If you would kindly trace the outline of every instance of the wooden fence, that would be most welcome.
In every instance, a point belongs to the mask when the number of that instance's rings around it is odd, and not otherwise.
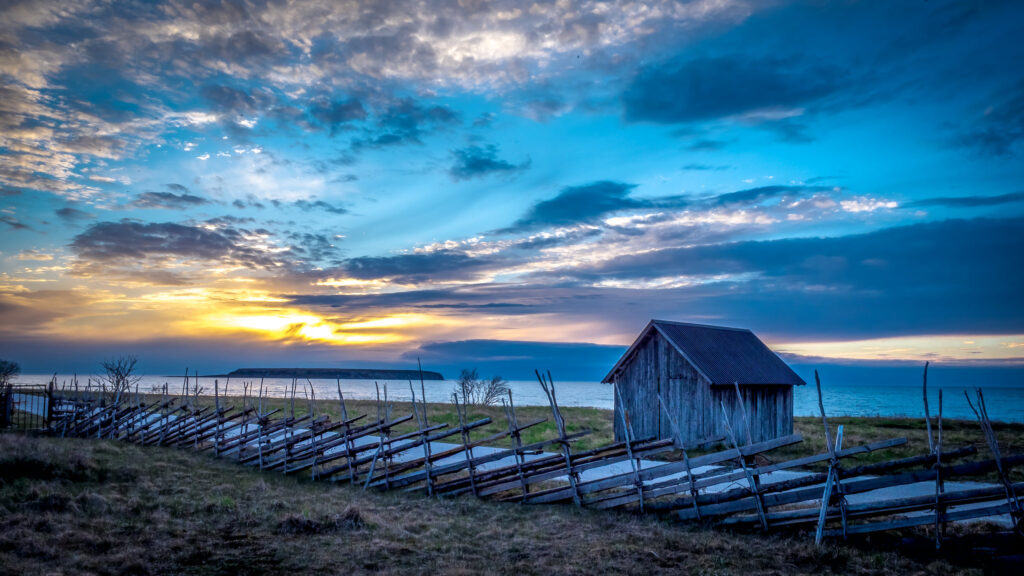
[[[206,452],[266,471],[307,475],[314,480],[354,484],[365,489],[402,490],[440,497],[471,494],[479,498],[527,504],[571,503],[581,507],[670,515],[679,521],[746,527],[755,530],[813,529],[816,540],[923,525],[935,526],[936,546],[941,546],[947,522],[1009,514],[1018,533],[1024,525],[1019,499],[1024,483],[1011,481],[1009,471],[1024,463],[1024,455],[1001,455],[980,388],[969,402],[985,435],[989,459],[956,463],[977,453],[975,446],[944,447],[941,390],[935,427],[928,411],[926,366],[924,399],[930,451],[910,457],[862,466],[843,465],[858,455],[906,444],[905,437],[845,447],[843,425],[833,432],[826,415],[820,384],[815,373],[826,452],[775,463],[766,458],[772,450],[802,442],[798,434],[756,443],[736,437],[723,409],[725,436],[686,446],[668,409],[664,411],[676,434],[675,439],[635,438],[630,432],[628,412],[617,410],[627,440],[587,450],[576,450],[573,445],[590,431],[569,433],[550,374],[536,374],[548,400],[556,436],[524,445],[521,433],[548,420],[520,423],[511,394],[504,400],[505,430],[482,439],[472,433],[491,423],[490,417],[468,422],[466,406],[453,396],[458,426],[429,422],[422,380],[418,399],[411,381],[408,413],[394,415],[396,406],[378,392],[377,413],[350,417],[339,385],[340,421],[317,413],[310,382],[308,414],[295,416],[296,382],[292,384],[291,409],[269,409],[265,390],[248,384],[238,406],[225,404],[216,381],[212,406],[196,380],[186,379],[180,394],[171,394],[166,385],[159,394],[140,395],[137,390],[74,390],[51,383],[45,395],[45,428],[58,436],[114,439],[149,446],[167,446]],[[935,484],[933,493],[895,498],[871,497],[849,504],[848,496],[925,482]],[[1000,484],[947,492],[946,480],[994,474]],[[815,463],[828,463],[827,471],[777,477]],[[651,462],[648,457],[672,452],[678,460]],[[414,422],[415,430],[397,435],[396,428]],[[725,448],[710,452],[706,448],[724,443]],[[491,448],[495,443],[507,443],[507,448]]]

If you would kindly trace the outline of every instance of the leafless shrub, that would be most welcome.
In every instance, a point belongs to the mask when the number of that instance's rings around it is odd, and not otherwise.
[[[20,366],[15,362],[0,359],[0,428],[6,428],[10,423],[13,416],[13,378],[17,376],[20,372]]]
[[[137,358],[129,355],[105,360],[100,363],[104,373],[98,378],[104,392],[109,395],[109,399],[113,402],[117,402],[124,395],[128,394],[134,385],[140,381],[142,376],[135,373]]]
[[[462,370],[461,374],[454,387],[453,393],[458,397],[461,402],[468,405],[494,405],[509,392],[508,382],[500,376],[494,376],[488,380],[480,379],[477,369],[471,370]]]
[[[328,515],[318,518],[309,518],[304,515],[292,514],[285,517],[277,526],[277,533],[282,534],[318,534],[360,530],[367,527],[369,523],[364,519],[361,513],[357,508],[349,507],[341,514]]]
[[[16,362],[0,359],[0,386],[5,388],[11,384],[12,384],[13,378],[20,374],[20,367]]]

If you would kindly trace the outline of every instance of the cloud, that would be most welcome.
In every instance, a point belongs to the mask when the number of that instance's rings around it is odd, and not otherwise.
[[[732,204],[750,204],[787,195],[800,195],[833,190],[833,187],[825,186],[772,185],[752,188],[718,195],[710,200],[711,205],[722,206]]]
[[[56,210],[55,213],[60,219],[68,223],[73,224],[81,221],[93,219],[95,216],[87,212],[68,206]]]
[[[517,229],[521,230],[546,226],[566,226],[595,220],[607,214],[646,206],[645,202],[631,198],[630,193],[637,185],[611,181],[598,181],[583,185],[563,188],[554,198],[538,202],[528,210],[526,214],[516,221],[510,230]]]
[[[484,177],[496,174],[514,174],[525,170],[531,165],[531,160],[527,159],[518,164],[513,164],[498,157],[498,148],[493,145],[474,146],[453,150],[454,163],[449,169],[449,173],[454,180],[465,180]]]
[[[757,58],[745,54],[669,61],[641,69],[624,91],[622,98],[625,119],[630,122],[649,122],[665,124],[679,124],[745,116],[746,120],[757,123],[796,110],[836,92],[840,86],[838,71],[828,68],[813,68],[795,61]]]
[[[292,204],[296,207],[304,211],[319,210],[339,215],[348,213],[348,210],[342,207],[333,205],[321,200],[312,201],[298,200]]]
[[[204,100],[211,104],[212,109],[221,113],[238,114],[255,114],[260,112],[270,104],[272,100],[268,95],[257,90],[251,92],[230,86],[224,85],[205,85],[200,90],[200,94]]]
[[[280,246],[269,231],[262,229],[250,230],[223,225],[215,227],[167,222],[145,223],[127,219],[114,222],[100,222],[92,225],[72,239],[69,246],[75,257],[72,267],[73,274],[80,276],[93,276],[104,275],[116,278],[127,278],[152,284],[186,284],[190,274],[200,274],[211,263],[257,270],[288,270],[296,264],[295,259],[305,259],[310,253],[308,247],[298,250],[294,247]]]
[[[1013,88],[1009,97],[985,108],[981,117],[976,119],[971,127],[967,128],[960,133],[956,140],[960,145],[973,148],[983,154],[1003,157],[1016,155],[1020,143],[1024,138],[1024,82]]]
[[[411,144],[422,144],[422,137],[430,130],[440,129],[459,122],[459,115],[449,107],[438,105],[430,106],[422,105],[411,98],[403,98],[385,109],[377,118],[376,129],[369,132],[367,136],[352,140],[352,150],[357,151],[364,149],[374,149]]]
[[[611,259],[558,272],[559,281],[587,285],[616,278],[619,287],[637,286],[633,299],[644,299],[644,288],[663,278],[705,277],[718,279],[712,283],[692,283],[678,289],[680,298],[692,304],[686,310],[735,319],[746,319],[742,325],[767,323],[784,316],[797,333],[859,335],[922,333],[996,333],[1017,331],[1024,320],[1019,295],[1024,288],[1024,271],[1014,264],[1024,249],[1024,218],[956,220],[892,227],[869,233],[825,238],[793,238],[765,241],[747,241],[660,249]],[[659,291],[666,307],[671,305],[671,289]]]
[[[0,222],[8,225],[11,229],[16,230],[27,230],[32,229],[26,225],[19,221],[16,217],[7,215],[0,215]]]
[[[156,191],[150,191],[139,194],[132,203],[134,207],[146,209],[176,209],[180,210],[193,207],[202,206],[211,202],[207,199],[188,193],[186,188],[186,192],[178,194],[172,192]]]
[[[312,102],[309,111],[312,117],[321,125],[329,129],[331,135],[336,134],[344,125],[357,120],[363,120],[367,117],[367,113],[363,105],[359,100],[352,98],[345,100],[331,100],[321,97]]]
[[[637,185],[613,181],[597,181],[584,185],[565,187],[553,198],[536,203],[522,217],[515,221],[511,227],[497,231],[503,233],[546,227],[557,227],[596,222],[603,217],[614,213],[645,208],[678,208],[686,205],[688,201],[683,196],[672,196],[653,199],[640,199],[630,196]]]
[[[1024,191],[991,196],[942,197],[928,198],[907,203],[903,206],[916,208],[923,207],[971,208],[993,206],[1012,203],[1024,202]]]
[[[346,275],[353,278],[364,279],[388,278],[399,284],[414,284],[427,281],[470,278],[476,273],[496,266],[498,259],[493,257],[474,257],[460,251],[450,250],[438,250],[433,252],[374,257],[369,256],[350,258],[344,262],[343,267]]]

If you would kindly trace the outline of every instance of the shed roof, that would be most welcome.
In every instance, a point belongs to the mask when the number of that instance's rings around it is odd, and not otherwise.
[[[606,376],[603,382],[611,382],[615,375],[633,356],[640,345],[652,331],[657,331],[689,362],[714,385],[729,385],[736,383],[743,385],[805,385],[804,381],[777,355],[749,330],[660,320],[651,320],[635,341]]]

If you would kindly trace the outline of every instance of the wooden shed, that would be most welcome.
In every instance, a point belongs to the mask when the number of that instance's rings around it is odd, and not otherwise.
[[[722,403],[738,440],[745,443],[747,434],[736,392],[738,384],[750,423],[752,440],[757,442],[789,434],[793,432],[793,386],[806,384],[788,365],[749,330],[658,320],[652,320],[602,381],[616,384],[615,412],[615,436],[618,441],[624,438],[619,410],[623,406],[628,413],[634,438],[673,438],[673,427],[659,404],[659,394],[678,425],[686,445],[726,435],[723,419]]]

